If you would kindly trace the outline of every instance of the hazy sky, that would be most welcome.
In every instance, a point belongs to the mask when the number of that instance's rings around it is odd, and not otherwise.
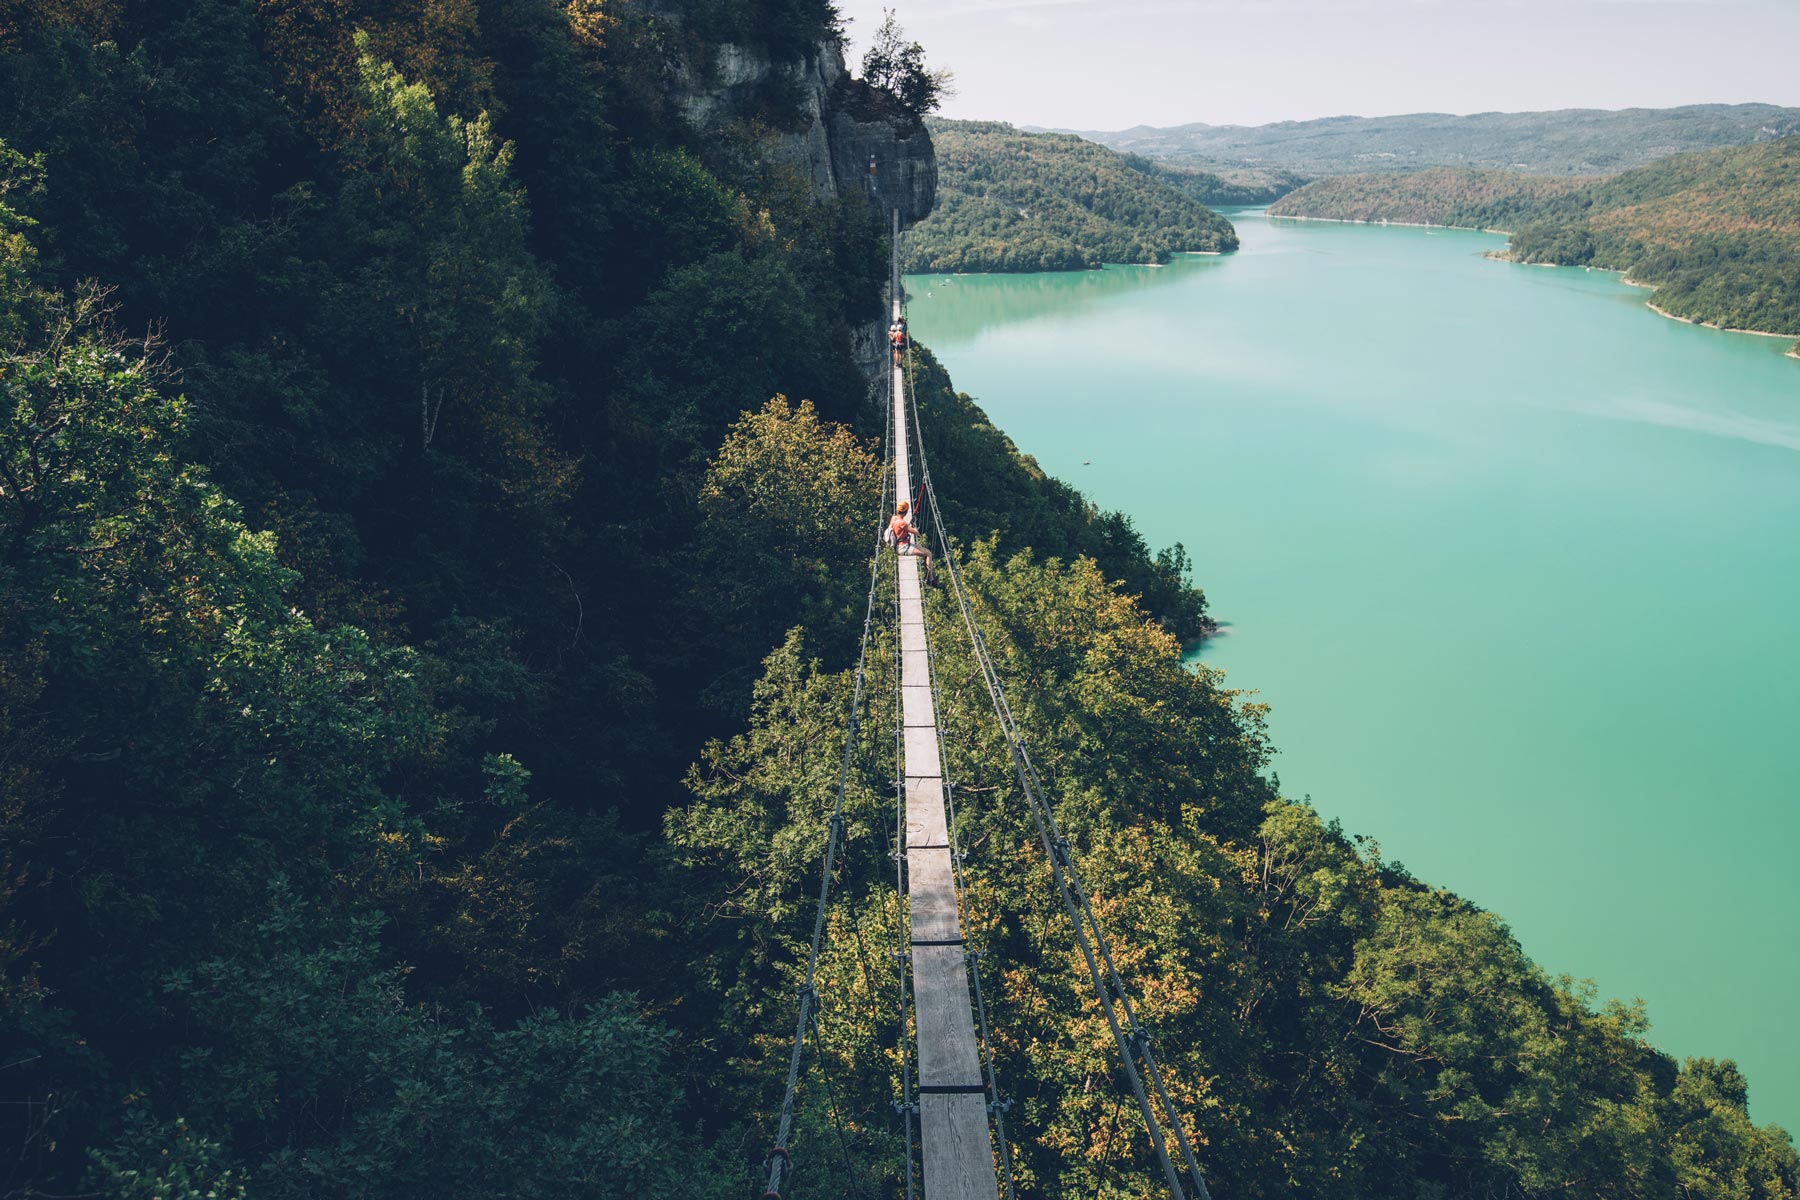
[[[838,0],[851,25],[852,65],[889,6],[911,36],[925,45],[930,62],[955,70],[959,94],[944,107],[945,115],[1089,129],[1202,122],[1252,124],[1350,113],[1369,116],[1421,111],[1469,112],[1759,101],[1800,107],[1800,0],[886,0]]]

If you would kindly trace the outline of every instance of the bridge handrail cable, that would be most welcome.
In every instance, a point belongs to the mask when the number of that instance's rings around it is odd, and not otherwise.
[[[865,690],[867,656],[871,642],[883,539],[878,533],[870,560],[870,579],[852,699],[833,812],[828,821],[816,915],[808,952],[805,981],[798,993],[798,1010],[777,1132],[765,1162],[768,1174],[763,1200],[780,1200],[782,1180],[793,1171],[787,1144],[792,1132],[806,1031],[816,1023],[817,993],[815,987],[817,965],[825,930],[834,869],[845,831],[844,812],[851,761],[858,741]],[[882,520],[878,523],[884,530],[895,451],[891,437],[884,437],[885,452],[881,494]],[[908,1123],[908,1141],[910,1146],[912,1128]],[[905,1007],[903,978],[902,1016]]]
[[[1004,1114],[1012,1102],[1001,1097],[994,1052],[983,991],[981,965],[988,952],[983,949],[975,949],[965,955],[973,990],[987,1094],[986,1107],[994,1122],[994,1132],[1008,1200],[1017,1200],[1010,1145],[1006,1135]],[[956,817],[955,780],[946,774],[943,780],[946,808],[946,829],[955,888],[960,907],[968,893]],[[926,660],[928,678],[934,712],[942,714],[941,693],[937,682],[936,654],[929,636],[929,621],[927,617]],[[947,766],[949,759],[940,719],[934,728],[938,745],[939,762]]]
[[[1009,703],[1004,686],[969,605],[956,554],[944,525],[922,437],[909,337],[905,373],[913,432],[913,457],[917,458],[921,495],[928,505],[971,649],[1009,749],[1019,781],[1089,973],[1094,992],[1106,1016],[1134,1094],[1173,1195],[1179,1200],[1188,1200],[1188,1193],[1169,1153],[1163,1128],[1146,1092],[1144,1074],[1169,1119],[1193,1189],[1194,1200],[1212,1200],[1205,1180],[1158,1069],[1149,1037],[1138,1022],[1128,994],[1118,974],[1108,942],[1093,913],[1086,888],[1082,885],[1068,842],[1064,840]],[[1134,1059],[1144,1063],[1142,1076]]]

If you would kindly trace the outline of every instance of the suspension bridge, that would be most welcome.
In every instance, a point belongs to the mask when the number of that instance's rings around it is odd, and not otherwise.
[[[895,885],[905,950],[899,974],[900,1095],[893,1105],[904,1124],[906,1200],[1017,1200],[1011,1147],[1006,1130],[1007,1101],[998,1079],[979,960],[965,939],[963,858],[957,841],[954,783],[946,777],[933,640],[916,556],[895,554],[895,622],[898,632],[895,746]],[[1117,1048],[1120,1064],[1172,1200],[1212,1200],[1203,1173],[1168,1095],[1159,1067],[1085,890],[980,629],[932,483],[913,386],[910,338],[889,373],[884,515],[907,501],[915,517],[926,511],[950,582],[957,620],[990,700],[1094,993]],[[844,804],[864,699],[885,546],[878,539],[871,557],[868,599],[835,807],[827,823],[820,890],[775,1140],[768,1155],[764,1200],[779,1200],[797,1168],[789,1149],[808,1030],[816,1030],[819,997],[814,987],[833,878],[845,836]],[[892,216],[891,317],[898,324],[906,315],[898,213]]]

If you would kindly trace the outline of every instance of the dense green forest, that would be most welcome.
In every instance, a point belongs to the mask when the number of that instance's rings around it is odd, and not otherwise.
[[[1312,182],[1276,201],[1268,210],[1271,216],[1432,225],[1510,232],[1538,217],[1547,202],[1578,192],[1597,181],[1591,177],[1545,177],[1505,171],[1473,171],[1434,169],[1407,174],[1379,173],[1334,176]]]
[[[1198,202],[1211,206],[1245,206],[1269,204],[1306,183],[1306,178],[1286,170],[1244,167],[1209,170],[1174,165],[1138,154],[1129,153],[1122,156],[1129,166],[1164,182]]]
[[[749,1196],[769,1143],[846,724],[871,536],[880,514],[880,415],[852,358],[853,330],[879,318],[885,251],[866,199],[822,199],[779,150],[806,118],[797,72],[775,70],[690,124],[679,88],[706,87],[721,39],[777,65],[832,52],[835,15],[823,0],[658,4],[501,0],[440,4],[21,2],[0,9],[0,1066],[0,1196],[183,1200]],[[1120,956],[1220,1196],[1593,1196],[1792,1200],[1800,1171],[1786,1134],[1751,1123],[1745,1080],[1730,1062],[1669,1060],[1645,1040],[1645,1014],[1541,973],[1500,923],[1274,792],[1259,708],[1178,658],[1207,617],[1180,547],[1152,555],[1131,525],[1038,471],[920,349],[918,400],[947,522],[964,536],[973,601]],[[967,829],[970,923],[988,953],[995,1034],[1026,1197],[1158,1195],[1093,1008],[964,650],[942,638],[943,719]],[[851,772],[847,847],[819,985],[824,1014],[793,1140],[795,1198],[897,1194],[900,1165],[888,847],[893,699],[874,688]],[[858,107],[917,122],[897,95],[861,94]],[[895,650],[883,631],[869,669],[880,679]]]
[[[1800,135],[1752,146],[1681,155],[1607,180],[1546,208],[1541,218],[1517,230],[1509,251],[1519,261],[1587,265],[1620,270],[1636,282],[1655,285],[1653,304],[1668,314],[1721,327],[1800,335]]]
[[[1135,167],[1104,147],[1066,135],[1026,134],[1005,123],[934,120],[930,125],[938,156],[941,185],[936,210],[906,238],[905,270],[917,272],[1020,272],[1095,268],[1104,263],[1165,263],[1177,252],[1235,250],[1237,238],[1229,222],[1154,174]]]
[[[1282,199],[1270,214],[1353,220],[1393,220],[1512,231],[1509,255],[1521,262],[1592,266],[1620,270],[1636,282],[1655,285],[1654,305],[1672,315],[1723,327],[1800,335],[1800,135],[1756,144],[1681,155],[1600,180],[1555,180],[1503,172],[1430,171],[1409,175],[1355,175],[1317,181]]]
[[[1174,165],[1218,172],[1244,168],[1281,169],[1309,177],[1378,171],[1411,171],[1436,168],[1513,170],[1546,175],[1588,175],[1619,172],[1683,152],[1751,143],[1800,133],[1800,109],[1763,104],[1701,104],[1662,109],[1572,109],[1532,112],[1471,114],[1421,113],[1376,117],[1338,116],[1255,126],[1192,124],[1162,128],[1144,126],[1113,132],[1070,131],[1123,152],[1142,154]]]

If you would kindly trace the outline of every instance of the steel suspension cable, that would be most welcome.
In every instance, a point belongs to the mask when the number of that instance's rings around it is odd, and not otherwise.
[[[973,989],[987,1093],[986,1108],[993,1121],[994,1136],[1003,1173],[1007,1200],[1016,1200],[1016,1187],[1010,1146],[1005,1129],[1005,1113],[1012,1103],[1000,1095],[996,1060],[982,987],[981,964],[985,951],[975,949],[964,954]],[[957,828],[954,781],[947,773],[943,777],[946,811],[946,823],[956,895],[960,909],[967,894],[964,860]],[[912,402],[914,441],[922,455],[913,374],[912,339],[905,338],[905,383],[908,400]],[[929,635],[925,640],[928,680],[934,713],[942,714],[941,695],[937,679],[936,658]],[[941,719],[934,723],[940,765],[948,763]],[[922,485],[928,486],[923,458],[919,459]],[[934,520],[936,516],[935,499],[932,505]],[[902,312],[904,316],[904,294],[902,290]]]
[[[978,949],[966,952],[965,960],[973,988],[987,1092],[986,1107],[994,1122],[994,1135],[1002,1168],[1007,1200],[1017,1200],[1010,1145],[1006,1135],[1004,1115],[1011,1102],[1001,1097],[994,1051],[982,986],[981,964],[986,952]],[[965,899],[968,893],[955,806],[955,781],[947,773],[943,779],[946,807],[946,823],[954,881],[959,907],[964,908],[963,929],[968,929]],[[934,727],[940,764],[949,763],[941,718],[942,707],[936,669],[936,657],[931,640],[927,635],[926,652],[928,680],[934,711],[940,718]],[[908,349],[908,375],[910,395],[910,348]]]
[[[905,905],[906,883],[903,752],[903,727],[901,685],[902,656],[899,641],[900,615],[898,589],[895,598],[893,668],[894,775],[896,791],[895,822],[891,853],[895,872],[895,894],[896,950],[890,952],[896,971],[898,989],[897,1012],[897,1033],[901,1062],[900,1099],[892,1103],[903,1124],[905,1193],[908,1200],[915,1199],[914,1150],[918,1105],[914,1098],[909,1021],[911,1002],[908,983],[909,957],[909,938]],[[899,399],[891,378],[885,391],[884,438],[887,450],[883,474],[884,486],[883,529],[899,495],[897,448],[893,439],[895,405]]]
[[[907,1200],[915,1200],[915,1126],[919,1111],[913,1088],[909,977],[910,967],[910,928],[907,907],[907,864],[905,774],[904,767],[903,658],[901,635],[903,615],[896,574],[894,605],[894,748],[895,828],[893,855],[895,870],[895,907],[897,947],[893,953],[898,979],[898,1034],[902,1071],[900,1099],[893,1104],[903,1121],[905,1157],[903,1165]],[[893,438],[895,407],[901,400],[897,383],[889,371],[888,402],[890,469],[896,506],[901,491],[897,446]]]
[[[893,953],[898,979],[898,1035],[902,1068],[901,1097],[893,1106],[903,1119],[905,1154],[904,1168],[907,1200],[914,1199],[914,1136],[918,1107],[913,1088],[911,1037],[910,1028],[911,1001],[909,985],[910,961],[910,937],[907,907],[907,870],[901,666],[903,653],[899,650],[900,604],[896,593],[895,612],[895,831],[896,949]]]
[[[965,953],[965,960],[973,987],[987,1091],[986,1107],[994,1122],[995,1138],[1003,1172],[1007,1200],[1015,1200],[1016,1194],[1010,1146],[1006,1133],[1004,1115],[1011,1102],[1000,1095],[995,1056],[982,986],[981,963],[986,955],[986,950],[976,949]],[[944,780],[951,859],[959,904],[965,908],[963,926],[968,929],[966,906],[962,901],[967,894],[963,852],[957,830],[953,780],[946,776]],[[929,639],[927,657],[934,709],[941,714],[940,694],[935,673],[935,653],[930,651]],[[948,763],[940,719],[937,731],[940,763]]]
[[[924,497],[928,503],[972,651],[1010,751],[1015,770],[1089,974],[1094,991],[1106,1017],[1147,1129],[1173,1196],[1187,1200],[1187,1191],[1168,1151],[1163,1129],[1146,1092],[1144,1075],[1169,1118],[1187,1173],[1193,1182],[1195,1200],[1211,1200],[1205,1180],[1155,1062],[1149,1036],[1141,1027],[1078,873],[1068,842],[1062,835],[1007,698],[1005,688],[970,607],[955,553],[942,520],[923,440],[909,357],[907,380],[912,411],[913,438]]]
[[[817,909],[808,952],[805,981],[797,993],[798,1011],[783,1100],[775,1138],[765,1162],[768,1172],[764,1200],[780,1200],[782,1180],[793,1170],[787,1144],[792,1132],[806,1032],[815,1017],[818,1000],[815,984],[817,967],[825,930],[832,882],[838,852],[845,838],[844,810],[851,762],[860,734],[868,652],[872,636],[874,610],[883,542],[878,534],[870,561],[870,578],[851,705],[833,812],[829,818]],[[887,459],[891,460],[894,452],[891,436],[884,436]],[[881,500],[885,510],[887,497],[885,468]]]

